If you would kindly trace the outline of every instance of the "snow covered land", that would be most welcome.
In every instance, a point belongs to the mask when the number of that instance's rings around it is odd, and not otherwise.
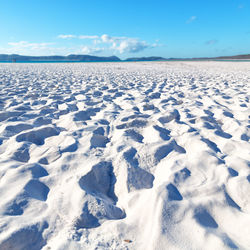
[[[0,64],[0,250],[67,249],[137,249],[141,250],[186,249],[250,249],[250,111],[249,107],[250,93],[250,62],[141,62],[137,63],[116,63]]]

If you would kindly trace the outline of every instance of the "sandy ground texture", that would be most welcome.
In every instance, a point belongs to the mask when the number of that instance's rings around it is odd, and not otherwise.
[[[162,249],[250,249],[250,111],[249,107],[250,93],[250,62],[141,62],[137,63],[16,64],[0,64],[0,250],[41,249],[45,250],[80,249],[137,249],[141,250]]]

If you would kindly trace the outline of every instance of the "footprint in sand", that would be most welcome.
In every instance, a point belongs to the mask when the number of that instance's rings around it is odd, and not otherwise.
[[[177,144],[175,140],[173,140],[168,144],[164,145],[158,148],[155,153],[154,156],[156,162],[159,162],[164,158],[170,153],[174,150],[179,153],[186,153],[186,150],[182,147]]]
[[[20,134],[16,137],[16,141],[19,142],[27,141],[33,143],[37,145],[42,145],[44,144],[44,140],[49,137],[55,136],[60,134],[60,132],[58,128],[50,127],[47,127],[43,128]]]
[[[29,196],[33,198],[41,201],[45,201],[47,200],[47,196],[50,190],[46,185],[38,180],[34,179],[32,180],[31,180],[25,185],[24,189]]]
[[[75,225],[77,229],[82,228],[92,228],[100,226],[105,220],[115,220],[124,218],[125,214],[123,210],[116,206],[117,198],[114,191],[114,186],[116,182],[116,178],[113,172],[113,167],[111,162],[105,162],[103,161],[93,166],[90,172],[89,172],[84,176],[80,178],[79,183],[80,187],[86,192],[85,200],[83,205],[82,214],[76,219]]]
[[[127,187],[129,192],[134,191],[132,190],[148,189],[153,187],[154,176],[150,173],[139,166],[139,162],[137,158],[135,157],[137,153],[136,149],[132,147],[133,148],[131,148],[125,152],[123,154],[124,159],[128,162],[129,166],[127,170]]]

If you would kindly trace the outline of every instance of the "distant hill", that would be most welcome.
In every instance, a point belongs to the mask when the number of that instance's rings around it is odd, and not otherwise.
[[[114,56],[106,57],[102,57],[87,55],[74,55],[74,54],[66,56],[25,56],[14,54],[10,55],[4,54],[0,54],[0,61],[11,62],[13,61],[18,62],[40,62],[38,61],[47,62],[60,61],[65,62],[63,61],[69,62],[67,61],[74,62],[97,62],[116,61],[121,61],[119,57]]]
[[[191,58],[170,58],[167,60],[250,60],[250,54],[246,54],[244,55],[227,56],[213,57],[207,57]]]
[[[139,57],[135,58],[128,58],[124,61],[163,61],[168,59],[161,57],[155,57],[151,56],[153,57],[141,57],[137,58]]]
[[[241,59],[246,60],[250,59],[250,54],[244,54],[246,55],[241,55],[231,56],[227,56],[217,57],[214,59],[219,59],[223,60],[226,59],[224,60],[230,59],[228,60],[233,59],[231,60],[235,59],[239,59],[237,60]]]

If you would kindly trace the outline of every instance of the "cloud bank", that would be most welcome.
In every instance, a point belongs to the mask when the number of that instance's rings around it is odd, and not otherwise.
[[[65,34],[61,34],[56,37],[60,40],[52,43],[48,42],[38,43],[25,41],[9,42],[6,47],[0,49],[0,53],[12,54],[13,53],[29,55],[51,55],[82,54],[97,54],[102,53],[107,55],[118,54],[125,54],[136,53],[141,52],[147,49],[151,49],[160,46],[156,43],[152,44],[138,38],[134,38],[122,36],[111,36],[106,34],[100,35],[85,35]]]
[[[57,37],[63,39],[74,38],[84,40],[88,39],[93,41],[93,44],[89,46],[85,45],[82,50],[87,53],[88,52],[95,53],[99,53],[105,50],[108,51],[117,52],[121,54],[126,53],[135,53],[140,52],[148,48],[152,48],[157,47],[157,44],[149,44],[145,41],[141,40],[137,38],[122,37],[110,36],[106,34],[100,35],[102,36],[94,35],[60,35]],[[95,45],[99,45],[99,47],[95,47]]]

